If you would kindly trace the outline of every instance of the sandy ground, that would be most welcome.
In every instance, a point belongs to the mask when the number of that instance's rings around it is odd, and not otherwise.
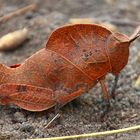
[[[97,99],[101,99],[101,89],[99,84],[91,90],[75,100],[72,104],[73,105],[69,104],[62,108],[61,113],[61,117],[59,122],[55,122],[50,128],[46,129],[44,128],[50,119],[54,114],[53,110],[35,113],[26,111],[19,108],[15,106],[0,106],[1,113],[0,116],[0,139],[13,139],[38,138],[60,136],[103,131],[117,129],[136,125],[140,124],[140,90],[134,90],[134,83],[137,77],[140,72],[139,70],[140,66],[140,58],[138,58],[138,53],[140,50],[140,42],[138,39],[130,49],[130,53],[129,62],[125,69],[121,72],[119,82],[116,93],[116,100],[111,102],[111,109],[109,113],[103,123],[99,118],[103,109],[100,104],[96,104]],[[17,49],[13,51],[7,52],[0,52],[0,57],[1,63],[8,65],[18,63],[22,63],[24,60],[43,47],[49,35],[52,31],[58,27],[68,23],[70,18],[81,18],[79,17],[102,19],[119,19],[127,19],[131,21],[140,21],[140,15],[139,11],[140,7],[140,0],[134,0],[133,1],[127,0],[119,0],[121,1],[113,0],[63,0],[44,0],[40,1],[26,0],[18,1],[20,0],[0,0],[0,17],[14,10],[24,6],[30,3],[39,2],[39,6],[36,12],[33,13],[31,12],[11,19],[5,23],[0,25],[0,36],[1,36],[7,33],[24,27],[28,27],[30,31],[29,36],[29,40],[25,42],[22,46]],[[101,138],[96,138],[93,140],[135,140],[139,140],[140,132],[136,131],[131,133],[114,135]],[[129,35],[133,32],[135,26],[117,25],[119,31]],[[110,91],[112,84],[113,77],[109,75],[106,82]],[[91,140],[94,138],[89,138]]]

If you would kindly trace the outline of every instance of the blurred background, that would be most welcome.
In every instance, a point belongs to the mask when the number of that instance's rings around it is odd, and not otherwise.
[[[66,0],[4,0],[0,0],[0,37],[12,32],[25,28],[29,31],[23,35],[25,39],[15,46],[12,44],[8,50],[9,51],[0,51],[0,62],[9,66],[18,63],[22,63],[27,58],[39,50],[44,47],[51,32],[55,29],[66,24],[85,23],[94,23],[103,25],[115,32],[121,32],[125,34],[130,35],[138,25],[140,25],[140,0]],[[139,104],[140,96],[140,92],[139,88],[135,89],[134,85],[136,80],[139,76],[140,72],[139,70],[140,66],[140,40],[138,39],[133,45],[130,50],[130,56],[128,65],[121,74],[118,86],[116,101],[112,101],[112,108],[105,121],[101,122],[98,117],[102,109],[100,106],[95,103],[96,99],[101,98],[99,85],[89,92],[91,94],[86,94],[76,100],[73,109],[68,105],[62,109],[62,115],[61,122],[46,130],[44,128],[48,121],[49,117],[53,116],[54,112],[50,111],[51,112],[46,111],[42,113],[32,113],[18,108],[14,106],[0,106],[1,111],[0,120],[0,138],[9,139],[17,139],[30,138],[47,137],[76,134],[86,133],[116,129],[135,125],[140,123],[140,102]],[[139,140],[140,132],[134,132],[130,134],[120,134],[97,139],[100,140],[112,140],[116,139],[123,140],[130,140],[132,139]],[[107,81],[107,84],[110,90],[112,82],[112,77],[110,76]],[[33,4],[36,8],[29,8],[20,12],[22,8]],[[7,18],[6,16],[14,12],[15,10],[19,14],[14,14]]]

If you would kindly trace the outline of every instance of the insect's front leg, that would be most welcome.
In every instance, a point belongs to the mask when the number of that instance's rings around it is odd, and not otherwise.
[[[103,98],[105,106],[105,107],[101,116],[102,117],[103,117],[108,113],[110,106],[109,96],[106,85],[105,84],[105,78],[102,78],[99,80],[100,82],[103,93]]]

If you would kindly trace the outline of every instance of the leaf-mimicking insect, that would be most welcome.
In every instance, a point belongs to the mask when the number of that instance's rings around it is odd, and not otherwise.
[[[117,76],[127,63],[129,54],[129,47],[131,43],[139,36],[140,27],[138,27],[130,37],[120,33],[114,33],[110,31],[104,27],[98,25],[92,24],[76,24],[62,27],[55,30],[50,36],[46,44],[46,47],[42,49],[30,57],[26,60],[22,64],[14,65],[10,67],[0,64],[0,103],[4,105],[7,104],[14,104],[24,109],[31,111],[39,111],[46,110],[58,104],[63,105],[73,100],[93,87],[99,82],[100,82],[103,91],[104,99],[108,104],[109,100],[109,97],[107,89],[105,85],[105,77],[109,72]]]

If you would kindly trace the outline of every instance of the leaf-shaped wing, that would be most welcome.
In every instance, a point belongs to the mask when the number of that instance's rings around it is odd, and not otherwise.
[[[107,72],[109,67],[107,54],[105,49],[106,41],[111,32],[105,28],[101,26],[92,24],[93,25],[87,24],[78,24],[74,25],[71,25],[60,28],[53,32],[48,41],[46,47],[49,50],[53,51],[59,55],[60,55],[68,60],[73,64],[90,76],[92,79],[96,79],[98,75],[102,75]],[[103,64],[103,67],[96,69],[94,68],[96,68],[98,64]],[[95,65],[86,65],[88,64],[97,64]]]

